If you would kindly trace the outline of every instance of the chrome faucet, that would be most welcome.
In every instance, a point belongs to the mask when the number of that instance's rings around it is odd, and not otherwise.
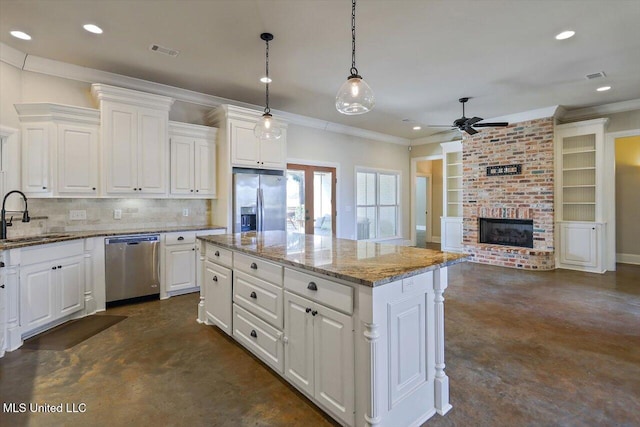
[[[6,217],[6,211],[5,207],[6,201],[9,196],[14,193],[18,193],[23,197],[24,201],[25,208],[23,212],[22,222],[29,222],[30,220],[27,203],[27,198],[24,193],[18,190],[12,190],[5,195],[3,200],[2,207],[0,215],[1,221],[0,239],[7,239],[7,226],[12,226],[13,215],[7,224]]]

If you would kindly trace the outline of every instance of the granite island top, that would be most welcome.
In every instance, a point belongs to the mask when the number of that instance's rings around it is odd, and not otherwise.
[[[392,282],[397,280],[465,261],[466,255],[419,248],[393,245],[389,244],[343,239],[327,236],[309,235],[279,231],[267,231],[265,232],[247,232],[243,233],[199,236],[201,240],[226,248],[295,267],[358,284],[373,287]]]
[[[170,226],[148,228],[142,227],[133,229],[115,230],[66,231],[58,233],[50,233],[34,236],[28,236],[12,238],[0,240],[0,251],[38,245],[55,243],[72,240],[96,237],[161,233],[174,232],[182,232],[206,230],[227,229],[223,226],[211,225],[182,226],[174,225]]]

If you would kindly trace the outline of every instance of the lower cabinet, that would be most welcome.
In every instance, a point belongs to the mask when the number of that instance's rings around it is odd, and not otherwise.
[[[353,425],[354,409],[354,350],[352,317],[338,312],[318,303],[286,291],[284,292],[285,374],[286,378],[317,401],[324,408],[348,424]]]
[[[231,310],[232,290],[232,271],[228,268],[219,265],[207,260],[204,264],[203,284],[200,289],[205,295],[204,308],[206,317],[205,322],[209,324],[213,324],[217,326],[228,334],[232,334],[231,324],[232,320]]]
[[[193,242],[192,244],[169,246],[165,247],[165,257],[166,263],[165,267],[167,292],[173,292],[196,287],[196,272],[195,270],[196,262],[194,254],[195,250]]]
[[[240,342],[248,349],[274,369],[278,373],[283,374],[284,366],[282,332],[253,315],[236,304],[233,304],[233,337]]]
[[[441,217],[441,251],[459,252],[463,251],[463,217]]]
[[[559,263],[558,267],[563,268],[574,269],[595,272],[604,272],[602,259],[603,247],[602,229],[603,225],[599,223],[577,222],[561,222],[559,225]]]
[[[84,308],[84,256],[78,256],[69,258],[40,263],[20,268],[20,307],[22,334],[28,333],[44,325],[81,310]]]

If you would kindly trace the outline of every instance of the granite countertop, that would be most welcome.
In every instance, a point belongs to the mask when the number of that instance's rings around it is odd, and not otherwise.
[[[80,231],[74,231],[44,234],[36,236],[29,236],[5,239],[0,241],[0,251],[38,245],[55,243],[72,240],[105,236],[112,236],[159,233],[196,231],[205,230],[224,229],[227,227],[214,225],[200,225],[198,226],[171,226],[151,228],[141,228],[122,230],[102,230]]]
[[[280,231],[268,231],[218,235],[198,236],[199,239],[236,251],[242,252],[284,264],[308,270],[313,272],[358,284],[373,287],[465,261],[466,255],[395,245],[335,238],[330,236],[307,235]]]

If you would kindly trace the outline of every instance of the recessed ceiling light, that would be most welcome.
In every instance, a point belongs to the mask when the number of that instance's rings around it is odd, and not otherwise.
[[[555,38],[558,40],[564,40],[570,38],[575,35],[575,31],[569,30],[565,31],[564,31],[556,35]]]
[[[421,126],[413,126],[413,130],[421,130]]]
[[[102,34],[103,32],[103,30],[99,27],[97,25],[91,24],[86,24],[82,27],[87,31],[96,34]]]
[[[596,90],[600,92],[602,92],[607,91],[611,89],[611,86],[603,86],[596,89]]]
[[[10,32],[10,34],[14,37],[24,40],[31,40],[31,36],[24,32],[15,30]]]
[[[272,81],[272,79],[268,77],[265,76],[260,78],[260,82],[265,83],[271,83]]]

